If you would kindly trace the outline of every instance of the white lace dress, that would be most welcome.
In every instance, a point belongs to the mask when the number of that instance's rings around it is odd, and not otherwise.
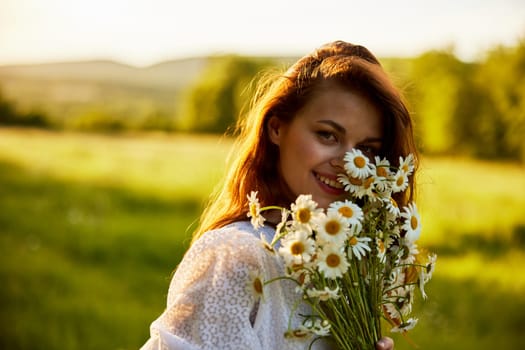
[[[259,275],[261,279],[266,280],[283,275],[283,265],[278,259],[264,248],[259,238],[261,232],[270,242],[275,231],[268,227],[259,228],[259,232],[255,231],[249,222],[238,222],[217,230],[209,231],[193,244],[184,257],[172,279],[167,300],[167,307],[160,317],[151,324],[151,336],[141,349],[146,350],[160,349],[181,350],[227,349],[258,350],[266,350],[307,349],[312,339],[285,338],[284,334],[287,330],[292,313],[291,309],[298,298],[293,282],[280,280],[266,285],[263,290],[264,298],[258,298],[250,283],[255,275]],[[318,341],[314,343],[313,349],[328,349],[327,345]],[[293,328],[300,324],[300,318],[296,316],[291,318]]]

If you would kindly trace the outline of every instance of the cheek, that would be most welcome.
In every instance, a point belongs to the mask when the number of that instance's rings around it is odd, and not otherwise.
[[[298,133],[291,133],[287,139],[287,142],[283,145],[282,150],[283,161],[290,164],[293,163],[297,166],[304,166],[308,164],[312,156],[315,151],[315,146],[314,142],[309,135],[303,132],[302,133],[296,132]]]

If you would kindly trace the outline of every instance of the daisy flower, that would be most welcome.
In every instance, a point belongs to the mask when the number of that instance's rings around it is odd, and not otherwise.
[[[354,235],[350,238],[348,242],[351,249],[350,251],[352,254],[354,256],[359,260],[369,252],[371,251],[371,249],[369,245],[369,243],[372,239],[369,237],[359,237]]]
[[[401,251],[400,261],[404,264],[411,264],[415,262],[416,260],[416,256],[418,256],[419,252],[417,244],[413,241],[411,241],[405,237],[401,240],[402,243],[400,251]]]
[[[254,228],[257,229],[260,227],[264,226],[264,223],[265,219],[261,214],[261,210],[259,201],[257,197],[258,192],[257,191],[253,191],[246,197],[248,198],[249,206],[249,212],[248,210],[247,216],[251,218],[251,223]]]
[[[356,237],[360,235],[363,229],[363,226],[360,221],[350,226],[349,235],[350,240],[352,238],[350,237],[356,236]]]
[[[390,322],[396,325],[398,325],[402,323],[402,316],[397,308],[395,303],[386,299],[383,302],[382,306],[383,314]]]
[[[418,321],[418,319],[416,318],[411,318],[407,320],[396,326],[391,329],[391,332],[399,332],[403,333],[406,332],[411,329],[414,328]]]
[[[296,200],[291,206],[293,221],[294,219],[294,223],[297,227],[306,228],[310,233],[312,230],[312,223],[322,210],[317,208],[317,203],[312,200],[312,195],[300,195]]]
[[[399,268],[396,268],[391,271],[389,275],[386,279],[386,283],[392,288],[395,287],[400,286],[404,283],[405,277],[404,271]],[[388,295],[392,294],[391,293],[390,291]]]
[[[406,190],[408,186],[408,177],[407,173],[403,172],[402,170],[398,170],[395,174],[393,178],[392,187],[392,191],[395,192],[402,192]]]
[[[317,336],[321,337],[325,337],[329,335],[330,333],[330,329],[331,327],[329,321],[325,320],[317,319],[314,328],[314,332]]]
[[[397,318],[401,318],[411,313],[414,298],[414,294],[415,286],[402,284],[402,285],[398,287],[387,292],[385,299],[387,307],[387,310],[392,317]]]
[[[423,299],[427,299],[427,295],[424,289],[425,284],[431,279],[434,270],[437,257],[436,254],[432,254],[428,255],[428,261],[421,269],[420,267],[419,284],[419,288]]]
[[[317,265],[318,269],[326,278],[333,279],[340,277],[348,270],[349,264],[347,260],[344,255],[338,247],[334,245],[328,244],[321,249],[319,253]]]
[[[392,187],[391,180],[389,179],[375,178],[374,187],[377,198],[378,197],[381,199],[389,198],[391,195],[393,191],[392,192]]]
[[[432,277],[437,257],[418,247],[418,242],[421,232],[420,216],[414,203],[399,205],[394,198],[407,190],[417,165],[413,154],[392,161],[378,156],[368,158],[362,150],[353,149],[345,154],[343,167],[336,178],[347,193],[345,197],[320,208],[310,194],[299,195],[293,203],[285,208],[258,203],[257,192],[250,192],[248,214],[255,228],[266,223],[260,213],[271,208],[281,210],[281,221],[277,224],[274,237],[261,235],[262,244],[272,255],[267,255],[284,263],[284,274],[265,283],[284,279],[296,281],[294,287],[298,297],[298,304],[292,305],[302,318],[302,322],[289,326],[285,337],[314,339],[318,336],[327,336],[332,332],[341,345],[356,337],[348,327],[339,328],[341,323],[329,321],[319,307],[320,302],[330,311],[343,312],[339,305],[350,301],[342,296],[354,293],[357,303],[375,307],[389,323],[393,332],[405,332],[414,327],[418,321],[411,314],[416,294],[426,299],[425,285]],[[265,295],[263,280],[259,273],[250,274],[250,293],[261,300]],[[371,317],[369,313],[358,315],[358,308],[344,308],[352,314],[342,316],[341,321],[354,316],[363,320],[355,324],[367,323]],[[313,314],[300,312],[299,302],[310,306]],[[369,300],[367,288],[377,291],[377,298]],[[373,341],[365,339],[357,348],[363,348]],[[359,274],[359,279],[346,278]]]
[[[296,230],[286,236],[282,241],[282,245],[279,249],[279,254],[284,258],[288,265],[301,264],[310,261],[311,257],[315,252],[315,243],[313,239],[309,236],[307,232],[299,230]]]
[[[307,296],[311,298],[317,298],[321,301],[325,301],[331,299],[337,299],[340,297],[339,294],[339,288],[338,286],[333,290],[328,287],[326,287],[322,290],[312,289],[307,289],[306,292]]]
[[[264,249],[273,254],[275,253],[274,247],[272,246],[270,242],[268,242],[264,233],[260,233],[260,240],[263,247]]]
[[[371,199],[375,199],[376,195],[374,192],[374,188],[375,179],[373,176],[369,176],[369,177],[362,179],[350,177],[340,177],[340,181],[342,182],[345,187],[345,191],[352,193],[355,197],[360,198],[367,196],[371,198]]]
[[[386,258],[385,256],[386,250],[386,248],[383,240],[379,238],[376,238],[377,255],[379,259],[380,262],[385,262]]]
[[[305,320],[303,324],[298,327],[298,330],[301,331],[312,333],[318,336],[323,337],[328,336],[330,333],[330,325],[328,321],[317,318],[314,321],[312,318],[308,318],[310,319]]]
[[[407,207],[404,207],[404,211],[399,215],[404,218],[404,222],[401,228],[406,231],[405,237],[408,241],[413,242],[419,239],[421,231],[421,227],[420,216],[417,210],[417,207],[415,203],[409,203]]]
[[[290,213],[286,208],[282,208],[281,211],[281,221],[277,225],[275,231],[277,234],[281,232],[283,228],[285,228],[288,223],[288,218],[290,214]]]
[[[358,178],[363,179],[371,175],[373,167],[368,158],[358,149],[353,149],[346,153],[344,159],[345,163],[344,167],[347,172],[350,176]]]
[[[340,213],[347,221],[350,225],[360,223],[363,219],[364,215],[362,209],[356,204],[348,200],[343,201],[345,202],[339,201],[333,202],[329,205],[328,209],[328,213],[335,212],[333,211]]]
[[[299,284],[296,288],[296,293],[304,293],[303,288],[309,288],[311,280],[311,276],[310,271],[308,266],[309,264],[303,264],[301,265],[293,265],[288,267],[287,271],[287,275],[295,280]]]
[[[433,273],[434,272],[437,259],[437,255],[434,253],[429,255],[428,256],[428,261],[426,266],[425,271],[424,279],[425,283],[429,281],[432,277]]]
[[[403,172],[408,176],[409,175],[414,171],[415,165],[414,166],[415,160],[413,154],[409,154],[406,158],[399,157],[399,169]]]
[[[247,291],[252,295],[253,295],[255,299],[263,299],[264,301],[264,280],[262,275],[259,271],[255,270],[251,270],[247,273],[249,273],[249,279],[247,287]]]
[[[337,211],[330,211],[326,214],[319,215],[316,221],[316,232],[319,236],[322,241],[328,242],[340,245],[345,241],[348,236],[349,230],[349,224],[347,220]]]
[[[425,286],[425,282],[424,269],[421,269],[421,272],[418,281],[418,285],[421,295],[424,300],[426,300],[428,296],[427,295],[424,288]]]
[[[397,309],[393,303],[388,301],[383,301],[382,305],[381,306],[383,312],[383,316],[392,324],[396,326],[400,325],[402,322],[402,317]]]
[[[390,165],[389,161],[385,158],[381,159],[381,158],[377,156],[376,155],[374,159],[375,163],[375,176],[378,178],[385,178],[385,179],[390,177]]]
[[[385,208],[387,209],[388,213],[395,217],[399,216],[400,214],[400,210],[397,203],[394,198],[390,197],[384,199]]]
[[[312,334],[309,330],[304,327],[300,327],[299,329],[289,330],[284,333],[284,337],[288,339],[304,339],[309,337],[313,335]]]
[[[389,290],[384,297],[382,305],[383,315],[396,327],[397,327],[403,324],[404,316],[408,315],[411,311],[413,300],[413,288],[406,288],[402,286],[393,290]]]
[[[361,191],[357,193],[357,196],[361,198],[367,195],[370,199],[374,199],[373,200],[377,198],[377,196],[374,190],[375,190],[376,181],[375,177],[371,176],[369,176],[363,180],[363,184],[361,188]]]
[[[349,176],[345,174],[339,174],[338,176],[338,180],[344,187],[345,191],[350,193],[352,194],[356,194],[360,189],[363,184],[363,180],[360,179],[355,177]]]

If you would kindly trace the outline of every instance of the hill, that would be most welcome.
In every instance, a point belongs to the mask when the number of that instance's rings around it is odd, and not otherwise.
[[[69,128],[89,128],[89,124],[94,122],[99,123],[104,119],[110,119],[107,123],[118,120],[144,125],[144,123],[165,123],[176,114],[176,104],[182,90],[196,78],[207,64],[209,58],[201,57],[167,61],[148,67],[138,68],[111,61],[94,61],[49,63],[45,64],[0,66],[0,95],[15,106],[16,110],[22,113],[42,113],[55,124]]]
[[[167,61],[144,68],[135,67],[112,61],[88,61],[66,62],[26,65],[14,65],[0,66],[0,79],[6,78],[11,79],[15,78],[54,81],[78,81],[108,83],[119,85],[129,85],[156,88],[182,87],[192,80],[206,64],[209,58],[201,57]]]
[[[71,129],[113,130],[124,129],[162,129],[167,130],[177,124],[178,107],[182,93],[202,72],[211,62],[225,58],[222,56],[188,58],[166,61],[147,67],[135,67],[112,61],[91,61],[63,62],[27,65],[10,65],[0,66],[0,99],[7,100],[20,114],[33,114],[42,115],[53,127]],[[269,59],[280,65],[288,65],[298,57],[253,57],[253,59]],[[399,62],[389,59],[384,62],[387,69],[391,68],[389,62],[395,62],[394,66],[399,66]]]

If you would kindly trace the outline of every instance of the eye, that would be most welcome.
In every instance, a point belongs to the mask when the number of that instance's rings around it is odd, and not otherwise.
[[[358,149],[362,151],[364,155],[365,155],[370,159],[372,160],[376,155],[379,155],[380,151],[380,147],[369,145],[362,145],[364,146],[359,146]]]
[[[322,140],[326,142],[333,143],[337,142],[338,140],[338,139],[335,133],[330,131],[321,130],[316,132],[317,136]]]

